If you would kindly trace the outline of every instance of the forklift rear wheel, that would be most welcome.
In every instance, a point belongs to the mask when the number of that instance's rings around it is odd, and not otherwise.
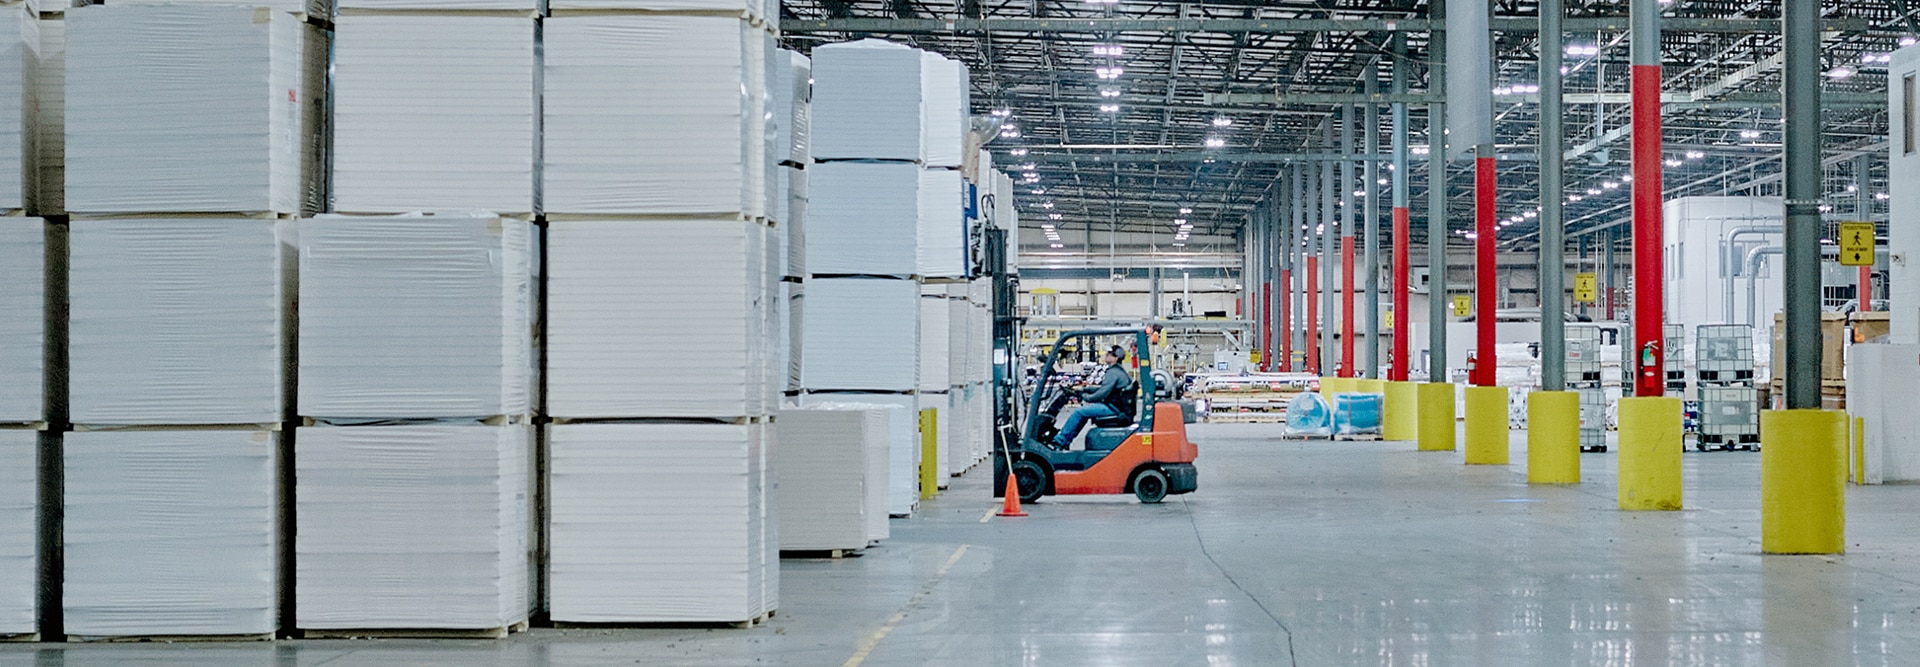
[[[1142,503],[1151,504],[1160,502],[1167,495],[1169,488],[1169,481],[1165,474],[1155,469],[1146,469],[1136,473],[1133,482],[1133,489],[1136,496]]]
[[[1042,495],[1045,489],[1047,478],[1045,470],[1039,465],[1031,461],[1022,460],[1014,463],[1012,467],[1012,472],[1019,491],[1020,500],[1025,503],[1031,503],[1037,501]]]

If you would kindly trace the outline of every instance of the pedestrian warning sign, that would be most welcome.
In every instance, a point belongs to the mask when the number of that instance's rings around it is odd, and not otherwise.
[[[1455,295],[1453,298],[1453,315],[1456,317],[1468,317],[1471,313],[1472,301],[1470,296],[1464,295]]]
[[[1588,272],[1576,273],[1574,277],[1573,296],[1575,303],[1595,303],[1597,299],[1597,274]]]
[[[1839,235],[1838,242],[1840,263],[1845,266],[1870,266],[1874,264],[1875,252],[1875,231],[1874,224],[1870,222],[1840,222],[1839,227]]]

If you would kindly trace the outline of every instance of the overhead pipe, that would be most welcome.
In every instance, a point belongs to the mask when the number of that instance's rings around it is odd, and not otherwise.
[[[1759,327],[1763,324],[1758,320],[1757,306],[1757,275],[1765,255],[1784,255],[1784,248],[1778,245],[1753,248],[1745,259],[1747,288],[1747,310],[1746,323],[1750,326]],[[1819,254],[1823,259],[1829,257],[1838,257],[1838,247],[1821,245]]]
[[[1735,242],[1742,236],[1753,234],[1783,234],[1783,227],[1775,225],[1744,225],[1728,230],[1723,236],[1720,249],[1722,265],[1728,269],[1744,266],[1734,256]],[[1734,286],[1736,278],[1733,270],[1725,270],[1723,277],[1723,320],[1730,323],[1735,321],[1735,310],[1733,305],[1735,290]]]

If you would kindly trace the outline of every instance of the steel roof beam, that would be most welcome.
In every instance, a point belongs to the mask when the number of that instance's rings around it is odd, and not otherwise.
[[[1425,19],[1375,18],[1275,19],[1265,18],[953,18],[866,18],[782,19],[779,27],[784,34],[831,32],[887,34],[942,34],[990,32],[1023,33],[1107,34],[1118,32],[1143,32],[1248,33],[1271,34],[1317,32],[1433,32],[1435,23]],[[1782,25],[1778,19],[1708,18],[1662,18],[1663,33],[1779,34]],[[1568,18],[1564,21],[1567,32],[1623,32],[1629,29],[1627,17]],[[1869,32],[1881,29],[1872,20],[1859,18],[1823,18],[1821,30],[1847,32]],[[1491,20],[1494,31],[1517,33],[1537,33],[1538,21],[1534,18],[1501,17]]]

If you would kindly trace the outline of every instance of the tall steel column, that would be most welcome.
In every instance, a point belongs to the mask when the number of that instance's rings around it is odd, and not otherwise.
[[[1633,257],[1634,396],[1660,396],[1664,394],[1664,291],[1662,193],[1662,154],[1660,94],[1661,82],[1659,0],[1632,0],[1630,8],[1631,39],[1630,58],[1631,142]],[[1816,246],[1814,304],[1817,319],[1818,298]],[[1814,132],[1818,130],[1818,110],[1809,108],[1815,123]],[[1816,173],[1819,158],[1814,156]]]
[[[1823,197],[1819,31],[1819,3],[1784,0],[1783,28],[1784,34],[1785,199],[1784,270],[1785,406],[1789,409],[1821,409],[1822,339],[1820,329],[1821,293],[1820,242],[1825,230],[1818,208]]]
[[[1295,322],[1294,313],[1299,312],[1299,296],[1301,292],[1297,287],[1295,275],[1299,264],[1297,260],[1304,233],[1305,178],[1303,168],[1298,165],[1289,167],[1290,193],[1290,219],[1285,225],[1287,229],[1283,254],[1283,281],[1287,286],[1286,318],[1287,336],[1283,346],[1283,352],[1286,356],[1283,367],[1290,371],[1302,370],[1294,366],[1293,353],[1299,343],[1299,327]]]
[[[1254,320],[1260,334],[1258,348],[1261,357],[1260,368],[1265,370],[1270,368],[1271,350],[1271,287],[1268,268],[1271,230],[1264,225],[1264,216],[1260,210],[1255,210],[1250,217],[1248,226],[1254,239],[1255,262],[1249,267],[1258,287],[1254,294],[1256,301],[1252,309],[1256,316]]]
[[[1392,259],[1393,265],[1392,330],[1393,340],[1388,380],[1402,382],[1408,381],[1411,324],[1413,320],[1410,304],[1410,210],[1408,142],[1409,121],[1407,103],[1397,102],[1392,105],[1393,130],[1391,139],[1393,160],[1392,165]],[[1391,87],[1394,94],[1405,94],[1407,86],[1406,42],[1404,33],[1397,33],[1392,39],[1393,66]]]
[[[1280,358],[1276,367],[1283,372],[1292,371],[1293,327],[1292,304],[1295,292],[1292,280],[1292,245],[1297,233],[1291,224],[1298,214],[1289,215],[1289,211],[1298,211],[1298,188],[1297,167],[1287,166],[1280,176],[1281,180],[1276,190],[1283,195],[1284,208],[1275,207],[1275,226],[1279,236],[1276,255],[1279,266],[1279,308]]]
[[[1380,242],[1379,213],[1378,161],[1375,157],[1379,152],[1379,106],[1367,103],[1363,116],[1365,125],[1363,129],[1365,155],[1369,156],[1364,163],[1362,190],[1364,194],[1364,243],[1363,258],[1360,265],[1365,272],[1363,278],[1366,345],[1363,356],[1364,365],[1356,377],[1378,378],[1380,373],[1380,343],[1379,246]],[[1363,91],[1368,94],[1377,93],[1377,62],[1367,68]]]
[[[1565,390],[1564,277],[1564,141],[1561,70],[1563,54],[1562,0],[1539,0],[1540,24],[1539,80],[1540,92],[1540,186],[1541,196],[1539,261],[1541,306],[1541,343],[1542,389],[1546,391]]]
[[[1283,188],[1276,187],[1275,196],[1266,208],[1265,224],[1270,231],[1268,272],[1273,292],[1269,301],[1274,319],[1269,322],[1268,329],[1276,339],[1272,349],[1274,356],[1268,360],[1267,367],[1274,371],[1283,370],[1287,331],[1284,322],[1286,318],[1285,302],[1287,286],[1282,278],[1284,262],[1283,254],[1286,234],[1284,222],[1285,193]]]
[[[1345,158],[1340,163],[1340,177],[1341,221],[1339,239],[1340,243],[1341,315],[1340,338],[1340,360],[1337,370],[1338,377],[1357,377],[1355,366],[1356,332],[1355,323],[1355,260],[1356,240],[1354,235],[1355,219],[1355,161],[1356,145],[1354,128],[1358,106],[1343,108],[1341,119],[1341,149]]]
[[[1335,271],[1337,220],[1336,215],[1339,185],[1334,162],[1322,162],[1320,237],[1320,278],[1323,288],[1320,295],[1322,313],[1325,321],[1318,329],[1321,335],[1319,371],[1321,375],[1333,375],[1337,370],[1338,361],[1334,338],[1335,300]],[[1332,121],[1340,117],[1337,111],[1324,127],[1322,147],[1329,153],[1340,150],[1335,138],[1335,126]]]
[[[1304,240],[1301,247],[1304,275],[1303,279],[1304,289],[1303,297],[1305,318],[1303,324],[1305,363],[1304,371],[1319,374],[1321,370],[1320,342],[1321,332],[1319,251],[1321,210],[1324,203],[1321,194],[1323,187],[1323,179],[1312,173],[1307,177],[1308,191],[1307,215],[1301,228]],[[1319,169],[1329,169],[1323,161]]]
[[[1446,160],[1444,129],[1446,125],[1444,96],[1446,52],[1445,40],[1440,32],[1434,32],[1430,38],[1429,92],[1436,95],[1436,101],[1429,104],[1428,125],[1428,207],[1426,225],[1429,277],[1429,382],[1448,382],[1446,335],[1448,299],[1446,245],[1448,232]],[[1444,24],[1445,2],[1429,2],[1430,17],[1437,25]]]
[[[1497,225],[1496,216],[1497,186],[1493,144],[1481,144],[1475,150],[1475,285],[1474,308],[1476,328],[1475,369],[1468,379],[1469,383],[1478,386],[1494,386],[1496,374],[1495,336],[1496,307],[1496,256]]]

